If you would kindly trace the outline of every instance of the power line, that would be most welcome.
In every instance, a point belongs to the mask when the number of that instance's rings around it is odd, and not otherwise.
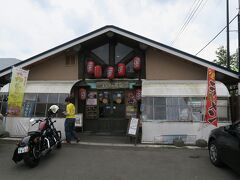
[[[171,45],[172,45],[179,35],[183,28],[190,15],[197,0],[195,0],[191,6],[183,22],[184,23],[178,31],[177,34],[171,43]]]
[[[225,26],[214,38],[210,41],[200,50],[195,54],[196,56],[202,51],[214,40],[225,30],[227,26]],[[230,25],[232,21],[235,20],[238,15],[236,15],[229,23]]]
[[[200,8],[198,12],[192,21],[194,21],[196,18],[200,13],[205,6],[207,4],[208,0],[206,0],[202,6],[201,5],[201,10]]]
[[[190,9],[188,13],[190,15],[187,15],[184,21],[185,21],[183,25],[182,25],[180,29],[177,33],[176,37],[174,39],[171,43],[171,45],[173,45],[185,30],[188,25],[194,16],[201,5],[203,1],[204,0],[195,0]]]

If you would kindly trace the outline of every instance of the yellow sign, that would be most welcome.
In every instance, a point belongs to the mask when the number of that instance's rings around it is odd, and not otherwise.
[[[21,113],[23,100],[25,88],[27,81],[29,71],[28,71],[18,68],[13,67],[12,70],[12,74],[10,86],[8,100],[8,115],[11,116],[20,116]]]

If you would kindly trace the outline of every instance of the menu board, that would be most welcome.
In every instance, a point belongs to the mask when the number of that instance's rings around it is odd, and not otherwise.
[[[85,112],[87,120],[88,119],[97,119],[98,117],[98,113],[97,98],[97,92],[95,91],[90,91],[89,93],[88,91],[86,102],[86,107]]]
[[[139,119],[137,118],[131,118],[129,123],[128,128],[127,134],[131,136],[137,136],[138,129],[139,125]]]

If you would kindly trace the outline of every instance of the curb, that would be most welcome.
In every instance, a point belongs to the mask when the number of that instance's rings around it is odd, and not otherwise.
[[[167,145],[149,144],[135,144],[137,145],[132,144],[128,144],[110,143],[100,143],[90,142],[86,142],[82,141],[84,142],[77,142],[79,143],[73,142],[72,141],[70,145],[83,145],[96,146],[100,146],[117,147],[129,147],[146,148],[166,148],[183,149],[198,149],[207,150],[207,146],[206,148],[203,148],[195,146],[187,146],[179,147],[172,145]],[[22,139],[20,138],[1,138],[0,141],[19,141]],[[63,144],[68,144],[64,141],[62,141]]]

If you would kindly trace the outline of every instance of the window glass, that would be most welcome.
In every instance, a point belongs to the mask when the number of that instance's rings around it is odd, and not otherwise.
[[[142,106],[143,111],[143,115],[144,115],[143,119],[146,120],[153,120],[153,97],[146,97],[142,98],[142,100],[143,108]]]
[[[228,101],[226,100],[217,100],[217,114],[219,121],[228,121]]]
[[[143,120],[158,120],[179,121],[202,121],[204,116],[204,98],[188,97],[144,97],[142,103]],[[226,120],[228,116],[228,111],[227,100],[220,100],[218,103],[218,111],[220,111],[219,115],[218,113],[219,120]]]
[[[205,108],[204,103],[204,98],[202,97],[195,97],[191,98],[191,101],[187,103],[191,103],[188,105],[191,105],[192,115],[193,122],[194,121],[203,121],[204,113],[205,113],[204,106]]]
[[[36,104],[35,101],[25,101],[23,104],[23,109],[22,116],[25,117],[33,117],[34,116],[35,108]]]
[[[66,109],[66,104],[64,103],[60,103],[59,105],[58,103],[59,109],[59,110],[57,114],[57,118],[58,117],[64,118],[66,116],[63,114],[63,110],[64,112]]]
[[[124,94],[123,91],[117,91],[119,92],[114,92],[113,95],[113,104],[124,104],[125,102],[124,98]]]
[[[97,48],[93,50],[91,51],[100,58],[107,64],[109,64],[109,45],[108,43],[104,45]]]
[[[69,94],[59,94],[59,102],[58,107],[59,105],[59,110],[57,114],[57,118],[58,117],[64,118],[65,117],[63,113],[61,112],[65,111],[66,107],[66,105],[65,100],[67,96],[68,98]]]
[[[63,103],[64,105],[66,97],[68,97],[68,94],[59,94],[59,103]]]
[[[53,103],[58,104],[58,94],[49,94],[48,97],[48,103]]]
[[[32,101],[36,101],[37,95],[38,94],[32,93],[25,93],[24,96],[24,102],[29,100]]]
[[[39,93],[37,97],[37,102],[36,107],[35,116],[40,117],[45,117],[46,115],[46,108],[47,104],[48,94],[44,93]]]
[[[36,109],[35,116],[38,117],[45,117],[46,115],[46,103],[40,103],[36,104]]]
[[[154,103],[154,120],[166,120],[166,98],[162,97],[156,97],[153,99]]]
[[[129,73],[134,73],[133,65],[133,61],[131,60],[126,66],[126,72]]]
[[[37,102],[38,103],[47,103],[47,100],[48,94],[44,93],[40,93],[39,95],[38,93]]]
[[[46,117],[46,113],[49,107],[54,104],[59,106],[59,111],[57,115],[57,117],[63,117],[65,116],[61,113],[64,111],[65,111],[66,104],[65,103],[65,98],[70,95],[66,93],[59,94],[55,94],[51,93],[52,94],[42,93],[38,93],[40,94],[34,93],[27,93],[25,94],[24,95],[24,99],[23,106],[22,117]],[[7,94],[1,94],[0,97],[0,112],[3,114],[5,114],[7,109]]]
[[[22,114],[23,112],[22,116],[25,117],[33,117],[34,115],[35,107],[37,98],[37,94],[33,93],[27,93],[25,94],[24,95],[23,109]]]
[[[115,64],[119,63],[126,55],[130,53],[133,49],[123,44],[119,43],[118,42],[115,48]]]
[[[179,120],[179,99],[175,97],[173,98],[174,97],[170,97],[166,98],[167,105],[166,109],[167,113],[167,120],[174,121]]]

